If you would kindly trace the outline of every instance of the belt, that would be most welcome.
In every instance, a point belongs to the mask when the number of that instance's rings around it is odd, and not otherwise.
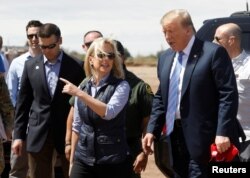
[[[181,119],[175,119],[174,126],[175,127],[182,127]]]

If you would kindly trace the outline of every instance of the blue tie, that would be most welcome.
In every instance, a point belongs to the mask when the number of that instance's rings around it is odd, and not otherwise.
[[[58,77],[55,70],[55,65],[57,64],[49,64],[49,69],[47,79],[50,92],[50,93],[53,98],[56,87],[58,79]]]
[[[175,115],[177,106],[178,96],[178,88],[180,76],[182,60],[183,52],[179,52],[178,56],[178,60],[176,61],[176,65],[170,79],[168,95],[168,104],[166,116],[166,134],[168,135],[173,131],[174,125]]]

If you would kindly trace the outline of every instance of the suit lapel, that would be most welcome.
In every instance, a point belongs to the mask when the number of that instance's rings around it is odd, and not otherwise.
[[[182,98],[186,91],[190,82],[191,77],[194,69],[197,63],[202,52],[203,42],[196,38],[193,45],[190,53],[188,59],[185,70],[185,72],[183,80],[182,87],[181,98]]]
[[[169,78],[175,54],[175,52],[173,51],[171,51],[167,53],[163,56],[163,63],[161,63],[159,68],[161,68],[160,74],[161,78],[160,80],[161,82],[161,86],[163,101],[166,102],[168,98],[167,99],[168,94],[169,84]],[[167,88],[167,92],[166,90]]]
[[[62,61],[61,59],[61,64],[59,72],[58,79],[56,87],[54,94],[54,97],[53,98],[59,93],[57,92],[61,93],[62,91],[63,84],[60,80],[60,78],[65,78],[64,75],[69,67],[67,64],[68,59],[67,58],[67,57],[63,51]]]
[[[42,54],[37,60],[36,69],[39,69],[40,73],[39,78],[40,76],[40,80],[38,78],[38,82],[39,81],[41,81],[42,85],[43,86],[45,91],[47,92],[47,97],[48,95],[51,99],[50,93],[48,87],[46,76],[45,68],[44,63],[44,58]]]

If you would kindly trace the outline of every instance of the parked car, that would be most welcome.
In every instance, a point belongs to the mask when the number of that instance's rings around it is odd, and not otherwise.
[[[250,52],[250,11],[242,11],[240,12],[236,12],[230,15],[229,17],[217,18],[205,20],[203,23],[203,26],[198,30],[196,36],[203,40],[213,41],[213,39],[215,32],[216,28],[221,25],[227,23],[233,23],[237,24],[241,27],[242,31],[242,36],[243,34],[242,41],[242,46],[246,51]]]

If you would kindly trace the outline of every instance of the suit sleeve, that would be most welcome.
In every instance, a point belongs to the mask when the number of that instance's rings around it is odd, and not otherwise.
[[[152,133],[156,138],[159,138],[161,134],[163,127],[165,123],[165,106],[162,97],[161,85],[161,81],[160,80],[159,86],[156,93],[155,93],[152,104],[152,108],[150,118],[148,125],[147,130],[148,133]],[[159,60],[157,68],[157,73],[158,79],[160,79],[161,71],[162,70],[164,57],[160,57]]]
[[[212,66],[212,70],[218,93],[218,103],[219,107],[218,112],[218,123],[216,135],[223,136],[230,136],[230,135],[232,131],[235,126],[235,122],[238,108],[238,94],[236,81],[234,72],[231,61],[225,49],[221,47],[220,47],[215,54],[214,61],[213,59]]]

